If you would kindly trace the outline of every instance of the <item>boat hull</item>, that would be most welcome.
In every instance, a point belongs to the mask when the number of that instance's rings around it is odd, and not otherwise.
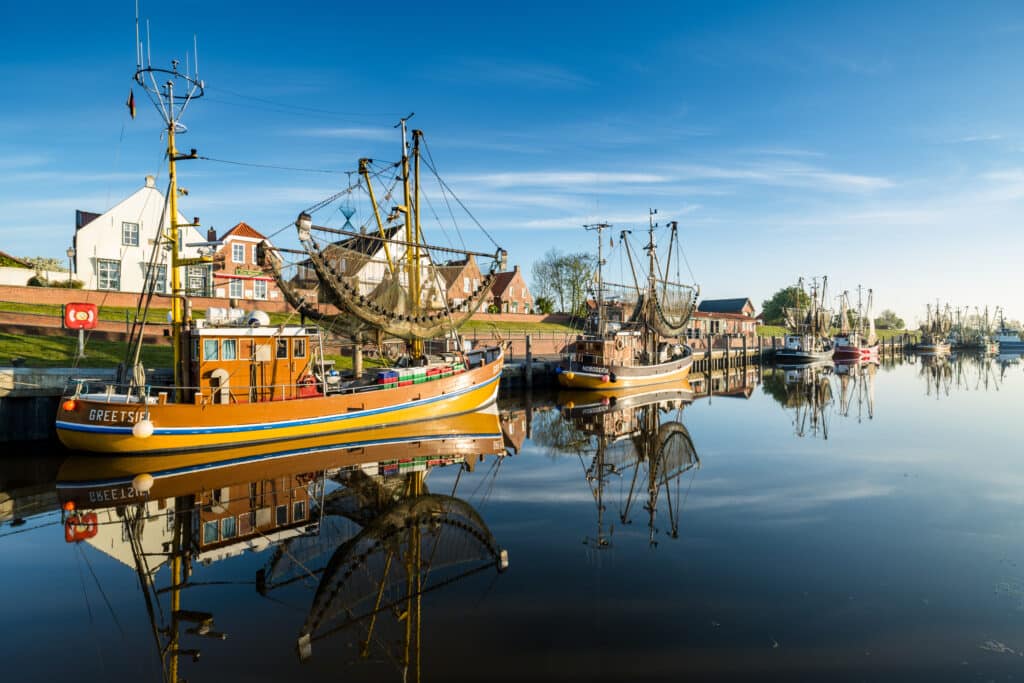
[[[693,362],[693,352],[688,348],[686,354],[683,358],[655,365],[634,367],[618,366],[602,367],[580,366],[575,363],[566,362],[561,365],[557,376],[559,384],[564,388],[582,390],[616,391],[685,380],[688,376]]]
[[[272,442],[328,434],[337,434],[359,430],[387,427],[473,411],[494,401],[497,395],[504,357],[499,353],[494,360],[451,377],[415,385],[281,401],[221,404],[208,403],[188,404],[165,403],[161,404],[118,403],[102,398],[79,398],[63,402],[58,410],[56,429],[60,441],[69,449],[98,453],[135,454],[177,453]],[[143,438],[133,433],[134,424],[148,417],[153,426],[152,435]]]
[[[851,361],[877,361],[879,357],[879,344],[869,346],[857,346],[837,345],[834,350],[833,359],[838,362],[842,361],[846,362]]]
[[[823,351],[809,351],[789,349],[778,349],[775,353],[775,361],[777,365],[800,365],[832,360],[834,355],[834,349],[830,349]]]
[[[918,344],[913,348],[917,353],[934,355],[945,354],[949,354],[951,351],[951,345],[948,343],[929,343],[925,344]]]

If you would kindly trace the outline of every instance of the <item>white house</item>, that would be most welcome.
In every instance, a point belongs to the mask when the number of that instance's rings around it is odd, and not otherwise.
[[[76,278],[82,281],[87,290],[143,292],[154,243],[161,225],[161,217],[165,204],[164,194],[156,187],[154,176],[146,176],[144,186],[106,212],[99,214],[76,210],[75,232],[72,245],[75,251]],[[182,269],[182,283],[190,295],[207,296],[211,293],[211,267],[207,264]],[[179,257],[190,258],[199,256],[199,247],[186,245],[201,243],[206,240],[190,222],[186,227],[179,227]],[[171,257],[168,249],[162,249],[158,255],[156,264],[157,291],[165,293],[169,290],[168,265]],[[179,225],[188,223],[180,211],[176,219]],[[169,223],[166,219],[163,224],[169,231]]]

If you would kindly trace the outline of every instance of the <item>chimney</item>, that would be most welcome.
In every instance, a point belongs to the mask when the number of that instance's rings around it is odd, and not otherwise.
[[[512,272],[519,272],[520,268],[519,264],[514,266],[514,271]]]
[[[213,242],[217,241],[216,229],[211,227],[207,232],[207,242]]]
[[[155,177],[152,175],[145,175],[145,187],[150,188],[155,188]]]

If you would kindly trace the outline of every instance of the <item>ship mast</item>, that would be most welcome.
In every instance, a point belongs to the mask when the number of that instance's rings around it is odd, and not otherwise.
[[[646,338],[646,344],[649,361],[652,365],[657,362],[657,338],[652,326],[654,313],[656,284],[656,264],[653,216],[657,214],[657,209],[649,209],[649,241],[647,248],[649,258],[648,271],[648,283],[647,304],[648,318],[645,332]]]
[[[598,250],[597,265],[597,295],[596,299],[597,305],[597,324],[596,331],[598,336],[603,336],[604,329],[603,310],[603,281],[602,268],[605,262],[603,258],[603,230],[613,227],[610,223],[599,223],[582,226],[588,231],[597,231]]]
[[[188,154],[179,154],[176,145],[176,135],[186,131],[181,119],[190,102],[204,95],[204,82],[198,78],[198,56],[195,52],[195,73],[179,72],[179,60],[172,60],[170,69],[153,67],[150,59],[143,65],[141,44],[137,40],[137,65],[134,79],[147,93],[164,122],[167,135],[167,155],[169,175],[168,196],[168,214],[164,232],[160,235],[154,248],[158,248],[161,243],[170,249],[171,326],[173,343],[174,379],[177,401],[181,401],[184,371],[182,339],[182,328],[188,317],[185,304],[186,292],[182,285],[181,269],[193,265],[212,263],[212,256],[206,255],[196,258],[183,258],[181,254],[181,229],[193,225],[189,223],[178,223],[178,194],[187,192],[177,186],[176,161],[198,158],[196,150],[192,148]],[[166,79],[161,85],[157,79]]]

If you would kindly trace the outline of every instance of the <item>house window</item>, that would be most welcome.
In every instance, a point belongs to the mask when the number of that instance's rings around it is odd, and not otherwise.
[[[259,300],[265,300],[267,297],[267,282],[262,280],[253,280],[253,298]]]
[[[716,320],[712,320],[710,323],[710,334],[718,334],[720,330],[720,321]]]
[[[238,264],[245,264],[245,252],[244,245],[236,243],[231,246],[232,254],[232,262]]]
[[[288,358],[288,340],[285,338],[279,338],[276,342],[276,357],[279,359],[283,359]]]
[[[139,224],[131,222],[122,222],[122,245],[127,246],[139,246]]]
[[[470,279],[468,276],[463,278],[463,287],[464,293],[469,293],[470,291]]]
[[[152,290],[158,293],[166,293],[166,286],[167,266],[163,264],[156,266],[154,270],[149,263],[143,264],[145,284],[145,288],[147,291],[152,282],[154,286]]]
[[[219,538],[219,524],[217,520],[213,520],[204,523],[203,530],[203,543],[208,544],[216,542]]]
[[[121,265],[120,261],[112,260],[98,259],[98,288],[101,290],[120,290],[120,275]]]
[[[258,254],[258,250],[259,244],[254,244],[251,248],[251,263],[255,264],[259,264]]]
[[[214,361],[219,360],[219,344],[217,339],[207,339],[203,341],[203,361]]]
[[[229,283],[229,296],[232,298],[241,298],[243,295],[243,282],[238,279],[232,279]]]
[[[305,501],[296,501],[293,505],[293,521],[300,521],[304,520],[306,516],[305,507]]]
[[[518,302],[512,302],[512,304],[511,308],[513,313],[517,313],[518,311]]]
[[[301,338],[297,338],[292,341],[293,347],[293,358],[305,358],[306,354],[306,340]]]
[[[473,287],[473,291],[476,291],[479,287],[480,283],[479,279],[475,278],[474,277],[472,281]]]
[[[222,343],[222,360],[237,360],[237,340],[233,339],[224,339]]]
[[[193,296],[208,296],[209,272],[207,266],[188,266],[187,271],[188,293]]]

